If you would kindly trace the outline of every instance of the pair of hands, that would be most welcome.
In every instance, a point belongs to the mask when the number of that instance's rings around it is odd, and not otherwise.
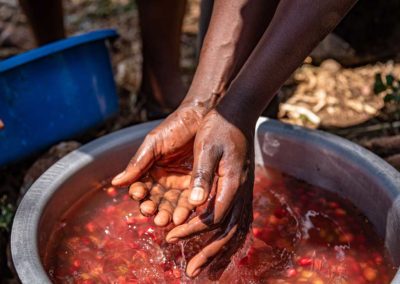
[[[154,221],[157,226],[165,226],[172,222],[176,225],[167,235],[166,240],[171,243],[202,232],[213,231],[213,238],[188,263],[186,272],[189,277],[195,277],[201,272],[202,268],[224,250],[227,259],[227,251],[233,252],[245,240],[252,218],[253,154],[253,128],[246,133],[230,122],[215,109],[207,111],[200,105],[182,104],[179,108],[157,127],[149,133],[124,172],[115,177],[112,182],[115,186],[130,186],[129,193],[132,198],[141,202],[140,209],[143,214],[149,216],[155,215]],[[204,210],[186,223],[193,210],[203,204]]]

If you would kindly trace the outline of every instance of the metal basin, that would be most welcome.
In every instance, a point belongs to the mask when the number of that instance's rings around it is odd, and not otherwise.
[[[261,118],[257,126],[256,149],[256,163],[273,167],[315,185],[336,191],[341,195],[348,198],[363,211],[375,226],[378,233],[385,239],[385,243],[395,264],[400,265],[400,173],[381,159],[364,149],[348,141],[326,133],[286,125],[279,122]],[[108,179],[123,169],[147,133],[160,122],[151,122],[122,130],[96,140],[71,153],[55,164],[38,179],[29,190],[23,199],[16,214],[12,230],[11,243],[12,256],[15,267],[22,283],[46,283],[50,282],[40,260],[41,248],[45,247],[53,226],[68,208],[81,197],[85,189],[99,186],[102,181]],[[392,282],[400,284],[400,272]]]

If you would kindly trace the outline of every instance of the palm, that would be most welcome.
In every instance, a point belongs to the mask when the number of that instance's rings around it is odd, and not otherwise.
[[[142,213],[147,216],[152,216],[156,214],[154,221],[157,226],[165,226],[173,220],[176,225],[181,224],[187,219],[194,208],[194,206],[188,202],[189,188],[191,178],[193,158],[191,153],[188,153],[176,158],[173,162],[162,159],[154,164],[143,178],[130,186],[129,194],[132,198],[141,202],[140,209]]]

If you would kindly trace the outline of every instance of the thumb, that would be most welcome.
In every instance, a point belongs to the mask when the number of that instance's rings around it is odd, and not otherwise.
[[[191,186],[191,190],[189,196],[189,202],[193,205],[200,205],[204,203],[207,199],[212,188],[214,179],[216,165],[218,164],[220,157],[219,153],[215,149],[207,147],[197,147],[195,144],[194,151],[194,159],[192,177]]]
[[[129,163],[125,170],[112,179],[112,185],[117,186],[122,186],[129,185],[136,181],[151,167],[154,162],[155,158],[154,153],[154,144],[149,139],[145,139],[145,140]]]

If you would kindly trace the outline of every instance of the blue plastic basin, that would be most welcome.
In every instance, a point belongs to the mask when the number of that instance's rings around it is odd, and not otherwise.
[[[100,30],[58,41],[0,62],[0,118],[4,123],[5,127],[0,131],[0,165],[4,165],[21,159],[41,150],[59,141],[68,139],[104,122],[118,111],[118,100],[107,45],[107,40],[118,36],[114,30]]]

